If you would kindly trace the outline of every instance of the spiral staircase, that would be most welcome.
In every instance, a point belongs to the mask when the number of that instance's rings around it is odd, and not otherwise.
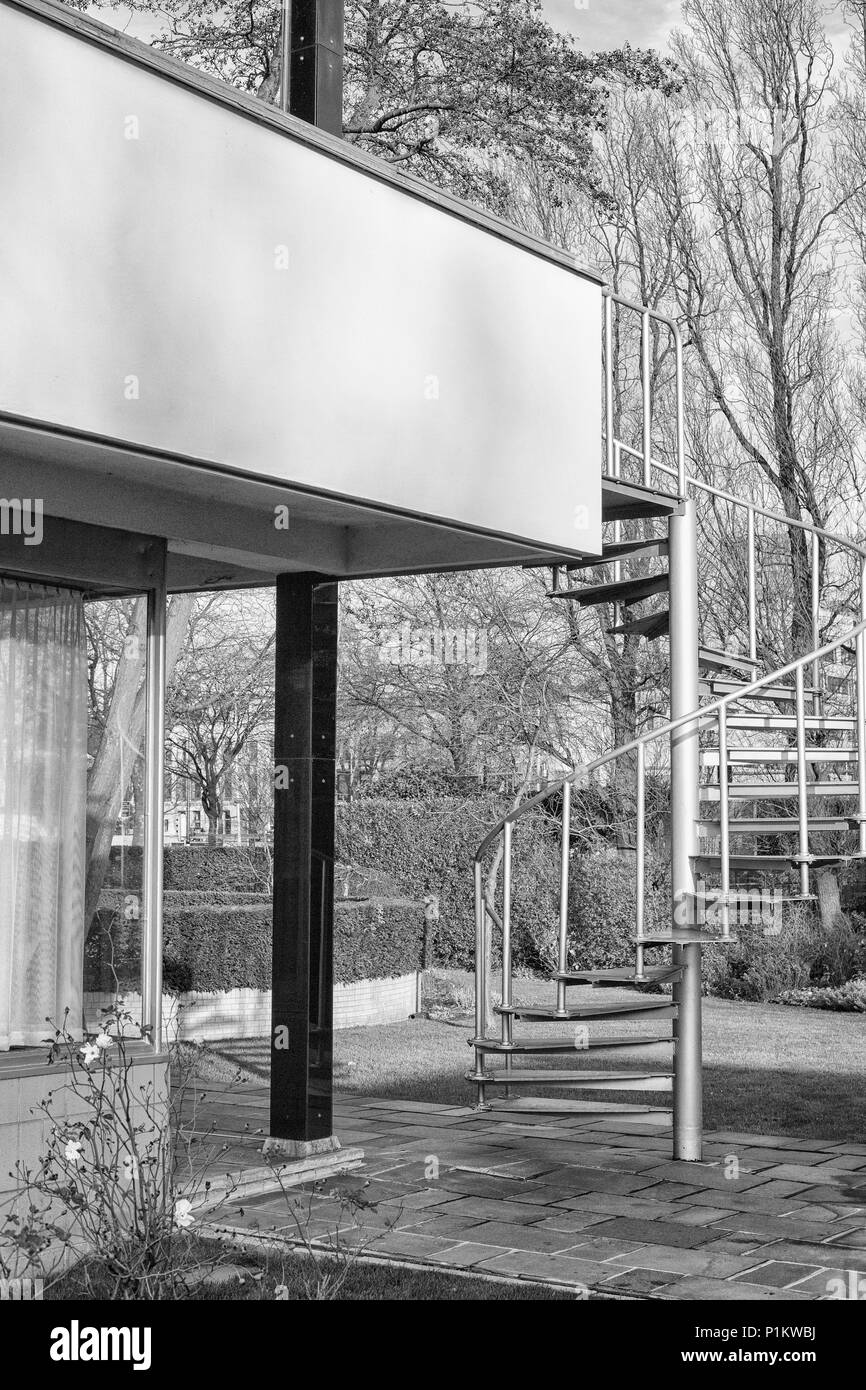
[[[600,611],[609,634],[646,643],[670,642],[670,719],[524,800],[486,835],[475,857],[476,991],[473,1083],[478,1105],[520,1118],[521,1113],[672,1124],[674,1158],[701,1157],[701,959],[703,947],[734,942],[737,925],[779,933],[792,906],[813,901],[821,871],[866,858],[866,547],[688,476],[685,466],[682,349],[677,324],[663,315],[608,292],[604,312],[605,460],[601,491],[605,534],[602,556],[555,566],[549,600]],[[584,970],[573,966],[570,889],[576,853],[571,822],[573,790],[595,779],[629,793],[632,831],[625,853],[634,863],[634,963],[618,969]],[[549,1004],[522,1003],[516,998],[512,964],[516,912],[513,887],[521,821],[544,816],[547,833],[556,835],[559,866],[556,970],[551,975]],[[779,597],[762,557],[768,533],[788,540],[794,533],[807,579],[806,652],[779,669],[769,670],[758,643],[758,617]],[[650,763],[670,780],[670,919],[661,930],[647,920],[648,839],[647,774]],[[718,554],[720,513],[725,516],[727,546],[741,558],[741,620],[716,643],[700,640],[714,618],[699,601],[699,550],[704,566]],[[637,444],[616,437],[622,394],[614,357],[621,319],[636,321],[639,348]],[[661,334],[674,364],[675,439],[655,453],[653,375]],[[849,627],[821,646],[821,632],[845,617],[821,609],[822,585],[840,590],[843,569],[856,600]],[[618,1097],[633,1092],[672,1096],[673,1106],[629,1104]],[[495,1006],[490,964],[494,948],[502,960]]]

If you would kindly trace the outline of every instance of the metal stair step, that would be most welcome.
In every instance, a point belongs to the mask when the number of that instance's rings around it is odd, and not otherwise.
[[[755,872],[793,869],[799,861],[799,856],[793,852],[789,855],[745,855],[737,854],[728,856],[728,864],[731,871]],[[811,866],[816,867],[840,863],[852,863],[861,859],[860,855],[839,853],[827,855],[810,855],[807,861]],[[693,857],[693,863],[696,871],[713,873],[719,871],[721,860],[719,855],[702,853]]]
[[[764,764],[797,764],[797,750],[793,748],[750,748],[738,747],[728,749],[728,762],[733,765]],[[809,763],[830,762],[840,762],[845,763],[858,761],[858,749],[848,746],[842,747],[822,748],[808,746],[805,760]],[[700,749],[700,760],[702,765],[708,767],[719,767],[720,749],[709,747]]]
[[[772,714],[753,711],[739,714],[729,714],[727,721],[728,729],[766,730],[776,732],[795,731],[797,727],[797,720],[795,715]],[[807,731],[848,731],[856,729],[856,718],[847,716],[805,715],[804,726]]]
[[[751,855],[737,854],[728,856],[728,864],[731,871],[774,871],[792,869],[794,861],[790,856],[768,855]],[[717,872],[721,862],[720,855],[700,853],[693,857],[693,863],[697,872]]]
[[[749,906],[749,893],[762,891],[757,889],[731,887],[726,895],[721,888],[705,890],[686,890],[684,896],[701,903],[706,907],[720,906],[727,900],[729,905],[742,907]],[[810,894],[789,893],[774,895],[773,904],[780,903],[784,904],[816,901],[816,895]],[[755,910],[759,910],[758,904]]]
[[[799,799],[799,789],[796,782],[731,782],[728,786],[728,800],[761,800],[774,801]],[[850,797],[858,795],[858,785],[854,782],[840,779],[831,781],[807,781],[807,796],[829,796]],[[711,802],[719,801],[721,794],[719,784],[703,784],[699,789],[700,800]]]
[[[650,937],[631,937],[633,944],[651,948],[666,945],[709,945],[718,944],[720,940],[718,933],[705,931],[697,928],[675,927],[660,933],[655,933]],[[736,937],[730,936],[725,939],[725,944],[735,943]]]
[[[495,1006],[494,1013],[528,1021],[569,1022],[595,1019],[602,1020],[606,1018],[654,1016],[659,1017],[675,1016],[676,1008],[667,997],[656,998],[645,996],[639,998],[614,1002],[596,1003],[568,1006],[564,1014],[558,1014],[554,1005],[525,1005]]]
[[[677,497],[635,484],[623,482],[606,474],[602,478],[602,520],[608,522],[656,517],[668,517],[678,509],[681,500]]]
[[[502,1069],[485,1074],[484,1085],[559,1087],[612,1090],[645,1090],[660,1092],[672,1089],[672,1072],[571,1071],[551,1069],[542,1070]],[[466,1079],[479,1082],[478,1076],[471,1071],[466,1073]]]
[[[669,575],[665,572],[660,574],[633,579],[627,579],[608,583],[585,585],[551,591],[550,597],[571,599],[582,606],[610,603],[630,604],[638,602],[653,595],[668,591]]]
[[[637,1118],[671,1114],[665,1107],[659,1107],[562,1099],[535,1097],[519,1097],[513,1100],[497,1100],[492,1108],[503,1113],[529,1113],[541,1115],[567,1114],[577,1116],[632,1116]]]
[[[659,538],[650,538],[604,544],[601,558],[589,558],[578,561],[568,561],[564,562],[568,571],[587,569],[595,566],[613,563],[635,557],[650,558],[663,558],[669,554],[669,545],[667,539]]]
[[[575,1051],[603,1051],[607,1049],[669,1047],[673,1045],[672,1036],[634,1033],[634,1034],[591,1037],[576,1050],[574,1039],[561,1034],[555,1037],[514,1039],[510,1045],[495,1038],[477,1038],[470,1040],[470,1045],[485,1053],[515,1056],[528,1055],[574,1055]]]
[[[733,680],[723,677],[710,677],[699,682],[699,694],[710,695],[716,698],[736,693],[747,688],[750,682]],[[757,691],[751,692],[746,698],[752,700],[793,702],[797,699],[795,687],[783,685],[768,685]],[[823,691],[815,687],[804,687],[804,695],[810,697],[823,694]]]
[[[741,672],[749,675],[749,679],[754,680],[759,667],[758,662],[748,657],[708,647],[701,646],[698,653],[699,666],[712,670]]]
[[[729,824],[731,835],[746,834],[795,834],[799,832],[798,818],[792,817],[782,818],[731,818]],[[846,831],[851,828],[852,822],[849,818],[837,817],[817,817],[809,816],[809,832],[825,832]],[[698,823],[699,835],[709,835],[717,839],[721,826],[720,821],[702,818]]]
[[[634,983],[655,983],[677,979],[681,971],[672,966],[656,966],[645,969],[642,976],[637,977],[633,967],[616,968],[595,970],[558,972],[553,974],[552,979],[569,985],[587,984],[600,985],[614,985]]]
[[[627,621],[608,628],[609,635],[635,635],[644,636],[649,642],[669,633],[670,615],[668,610],[664,610],[636,619]]]

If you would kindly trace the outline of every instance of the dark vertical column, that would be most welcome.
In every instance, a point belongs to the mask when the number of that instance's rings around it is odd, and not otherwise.
[[[294,1144],[298,1152],[332,1136],[333,884],[337,648],[337,584],[317,575],[306,573],[279,576],[276,588],[274,839],[274,878],[270,1138]]]
[[[284,110],[337,136],[342,136],[342,103],[344,32],[344,0],[283,0],[284,27],[289,14],[288,26],[284,28],[282,62],[289,65],[289,81],[283,90],[282,104]]]

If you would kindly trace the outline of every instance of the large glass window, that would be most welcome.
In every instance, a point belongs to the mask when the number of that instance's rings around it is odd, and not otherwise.
[[[144,955],[145,732],[147,723],[147,595],[91,598],[76,589],[0,578],[0,1052],[42,1046],[53,1024],[63,1023],[75,1037],[98,1028],[102,1012],[120,995],[133,1015],[140,1020]]]

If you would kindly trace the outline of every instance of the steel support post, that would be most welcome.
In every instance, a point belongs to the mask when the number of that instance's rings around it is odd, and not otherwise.
[[[702,1148],[701,944],[674,945],[674,962],[683,972],[673,990],[678,1010],[675,1029],[673,1116],[673,1158],[699,1161]],[[670,571],[671,718],[676,719],[698,707],[698,631],[696,510],[694,501],[685,501],[669,523]],[[699,741],[697,724],[686,724],[671,734],[671,843],[672,921],[676,925],[695,923],[695,881],[693,857],[697,848]]]

